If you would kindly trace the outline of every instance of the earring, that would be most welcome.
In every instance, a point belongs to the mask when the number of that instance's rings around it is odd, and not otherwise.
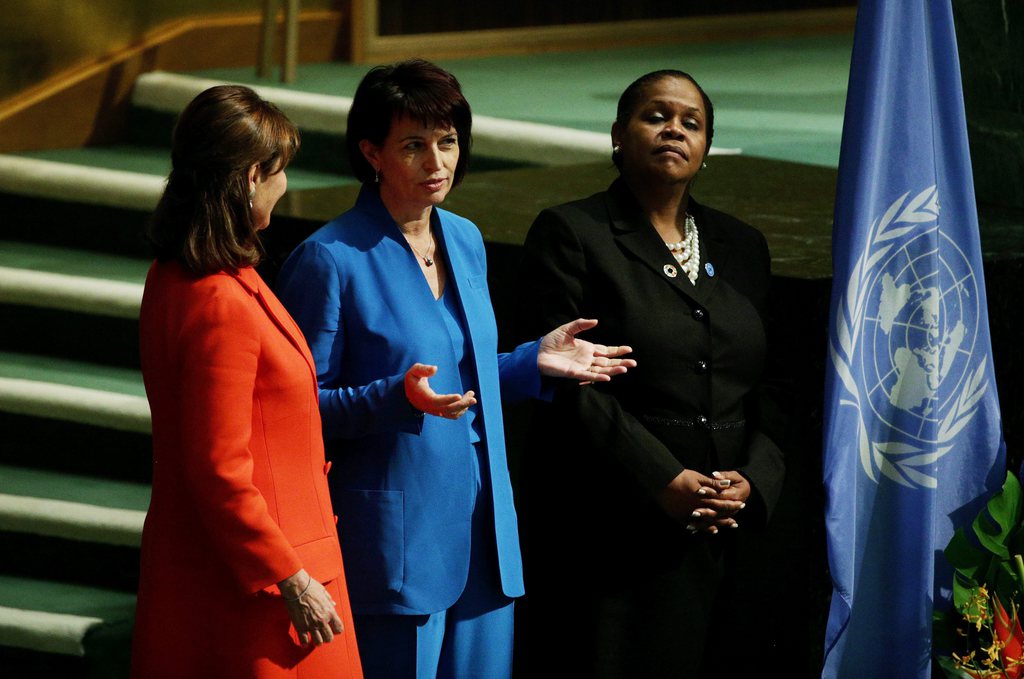
[[[381,182],[381,172],[379,168],[375,170],[375,183],[379,185]]]
[[[615,144],[612,150],[613,154],[617,154],[621,153],[621,146],[617,144]]]
[[[703,168],[707,168],[707,162],[705,161],[703,161],[701,166],[702,170]]]
[[[253,201],[256,195],[255,188],[251,188],[248,197],[248,205],[251,211],[253,207]]]

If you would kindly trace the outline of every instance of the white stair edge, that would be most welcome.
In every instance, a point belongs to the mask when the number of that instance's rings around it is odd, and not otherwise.
[[[146,512],[141,511],[98,506],[84,503],[0,493],[0,530],[41,535],[120,546],[139,547]]]
[[[154,209],[163,191],[166,177],[4,154],[0,154],[0,191],[22,195],[148,211]]]
[[[0,645],[66,655],[84,656],[83,639],[90,629],[103,623],[101,618],[19,609],[0,606]]]
[[[106,427],[121,430],[147,434],[151,433],[151,420],[148,402],[145,397],[61,384],[14,378],[0,377],[0,410],[16,414],[37,416]]]
[[[138,319],[143,289],[142,284],[70,275],[0,266],[0,302],[22,305],[74,311],[131,319]]]
[[[610,162],[611,142],[609,134],[545,124],[479,115],[473,115],[473,147],[475,153],[543,165],[562,165],[605,160]],[[300,129],[339,135],[344,135],[352,98],[310,93],[268,86],[248,86],[283,110]],[[133,93],[133,105],[176,115],[200,92],[216,85],[231,84],[227,81],[196,77],[154,70],[140,76],[136,81]],[[740,149],[711,148],[711,155],[734,155],[740,153]]]
[[[246,85],[277,106],[301,129],[344,135],[352,99],[347,97],[300,92],[282,88]],[[214,86],[239,83],[160,71],[150,71],[136,78],[131,101],[134,106],[177,115],[199,93]]]

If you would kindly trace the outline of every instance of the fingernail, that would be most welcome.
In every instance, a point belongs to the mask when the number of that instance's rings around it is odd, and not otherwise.
[[[729,526],[734,529],[739,527],[739,524],[735,522],[734,522]]]
[[[740,508],[740,509],[744,509],[746,505],[744,504],[746,503],[741,503]]]
[[[707,493],[706,489],[702,488],[701,488],[696,491],[698,495],[705,496]]]
[[[693,511],[691,515],[691,518],[698,518],[698,519],[702,517],[702,514],[698,511]]]
[[[712,534],[717,534],[718,530],[717,527],[713,526],[709,529]]]
[[[719,486],[723,488],[729,488],[731,484],[731,480],[727,479],[724,479],[719,481]]]
[[[720,472],[716,471],[714,471],[713,473],[712,471],[712,476],[717,479],[718,479],[722,478],[722,474]]]
[[[695,532],[696,531],[696,527],[692,524],[688,524],[685,528],[689,531],[691,532]]]

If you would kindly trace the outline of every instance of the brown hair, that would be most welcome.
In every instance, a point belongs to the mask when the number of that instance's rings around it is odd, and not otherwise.
[[[299,134],[294,124],[275,106],[245,86],[225,85],[210,88],[199,94],[181,113],[174,130],[172,144],[172,169],[164,192],[157,206],[149,228],[149,237],[158,260],[178,260],[186,268],[198,276],[222,270],[234,270],[258,263],[263,252],[252,216],[248,191],[248,169],[256,163],[263,177],[282,171],[292,159],[300,144]]]
[[[379,147],[383,144],[395,119],[407,116],[428,126],[455,128],[458,137],[459,157],[453,176],[453,187],[461,182],[470,160],[472,116],[470,107],[462,92],[459,82],[452,74],[430,62],[420,59],[412,59],[392,65],[374,67],[364,77],[358,87],[348,116],[346,142],[350,164],[354,174],[365,186],[374,184],[375,172],[360,150],[359,143],[364,139]]]

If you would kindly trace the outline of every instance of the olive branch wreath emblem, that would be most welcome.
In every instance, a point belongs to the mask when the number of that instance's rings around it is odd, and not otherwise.
[[[937,479],[925,470],[952,449],[952,441],[971,420],[988,386],[986,376],[987,355],[964,382],[953,405],[939,423],[934,444],[927,447],[896,441],[874,441],[869,435],[861,405],[861,394],[853,375],[852,367],[861,335],[861,326],[856,320],[863,317],[868,301],[869,292],[868,285],[873,269],[893,248],[901,237],[924,224],[937,221],[939,213],[938,191],[934,184],[907,201],[910,191],[897,198],[879,219],[872,224],[867,244],[856,262],[845,290],[840,299],[836,316],[835,339],[829,343],[830,354],[838,376],[850,397],[840,400],[841,405],[855,407],[858,413],[858,448],[861,465],[871,480],[878,482],[876,467],[882,475],[899,484],[908,487],[937,488]]]

